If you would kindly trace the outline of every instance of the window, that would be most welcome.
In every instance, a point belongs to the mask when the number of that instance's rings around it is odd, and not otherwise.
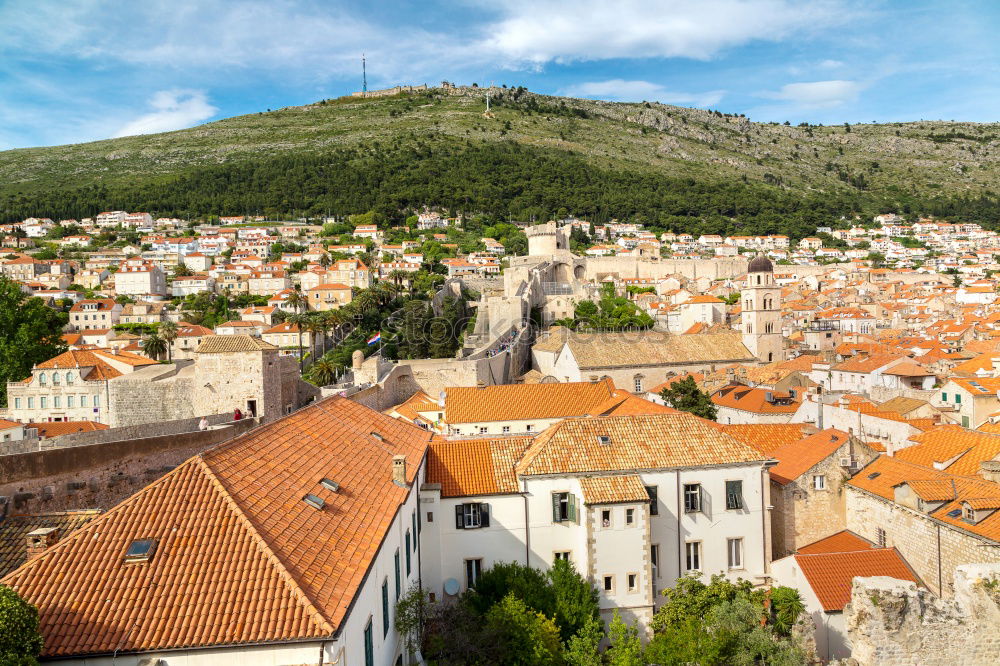
[[[95,395],[94,397],[93,395],[93,407],[95,408],[99,408],[100,406],[100,397],[99,395]]]
[[[510,433],[510,426],[502,426],[502,432],[503,434],[507,434]]]
[[[456,506],[456,529],[473,529],[483,527],[489,527],[489,508],[487,504],[481,503],[464,503]]]
[[[59,373],[55,372],[54,372],[52,376],[52,381],[53,385],[60,385],[61,382]]]
[[[65,377],[66,383],[70,385],[74,383],[74,377],[72,373],[68,372],[67,372]]]
[[[47,397],[43,396],[41,397],[40,398],[40,408],[45,409],[47,406]]]
[[[738,510],[743,508],[742,487],[742,480],[730,480],[725,482],[726,494],[726,506],[727,510]]]
[[[826,479],[825,475],[815,475],[812,477],[813,487],[816,490],[826,490]]]
[[[427,522],[429,523],[433,523],[434,521],[434,516],[433,512],[427,512]]]
[[[83,407],[87,407],[87,396],[85,395],[81,395],[80,398],[80,406]]]
[[[601,512],[601,521],[602,527],[607,528],[611,527],[611,509],[603,509]]]
[[[373,646],[372,623],[370,618],[364,630],[364,646],[365,666],[374,666],[374,651]]]
[[[153,539],[143,539],[133,541],[128,548],[124,557],[125,562],[131,563],[146,562],[152,557],[156,549],[156,541]]]
[[[658,490],[656,486],[645,486],[646,491],[649,498],[649,511],[650,515],[658,515]]]
[[[40,385],[44,385],[43,386],[47,384],[47,374],[43,372],[39,374],[39,381]]]
[[[876,528],[876,542],[878,546],[884,548],[887,542],[886,533],[884,529],[879,527],[880,528]]]
[[[604,591],[614,593],[614,576],[610,575],[605,575],[603,578],[603,587]]]
[[[382,591],[382,602],[383,624],[383,637],[386,637],[389,629],[389,595],[388,580],[387,578],[383,580]]]
[[[482,559],[465,559],[466,579],[467,588],[471,588],[474,587],[482,572]]]
[[[686,571],[701,571],[701,566],[700,558],[701,554],[701,542],[688,542],[685,544],[686,560]]]
[[[553,522],[576,522],[577,517],[575,496],[567,492],[557,492],[552,494],[553,514]]]
[[[742,556],[743,554],[743,538],[729,538],[727,541],[728,565],[728,569],[739,569],[743,568]]]
[[[625,522],[628,527],[634,524],[634,520],[635,508],[627,508],[625,511]]]
[[[571,557],[571,551],[555,551],[554,558],[556,561],[561,560],[570,561]]]
[[[395,585],[395,598],[397,602],[400,598],[401,590],[400,560],[400,554],[399,549],[396,549],[394,557]]]
[[[643,376],[636,376],[634,379],[634,392],[639,393],[643,391]]]
[[[21,407],[21,398],[16,398],[15,397],[14,402],[15,409],[20,409]]]
[[[32,397],[28,397],[27,400],[27,406],[30,410],[34,408],[34,398]]]
[[[956,405],[960,405],[962,402],[962,398],[961,394],[956,393],[954,396],[954,401]]]
[[[411,519],[413,527],[413,532],[415,536],[413,543],[413,547],[414,553],[417,549],[417,541],[416,536],[419,532],[420,528],[418,520],[418,515],[416,511],[411,512]]]
[[[700,484],[685,484],[683,493],[684,497],[684,509],[686,513],[701,512],[701,488]]]
[[[650,547],[650,559],[653,578],[658,580],[659,576],[659,544],[652,544]]]
[[[487,434],[488,431],[486,426],[480,426],[479,429],[479,434]]]
[[[528,432],[532,432],[534,427],[532,424],[529,424],[525,426],[525,431]]]
[[[407,530],[405,536],[405,550],[406,570],[406,574],[408,578],[411,574],[411,534],[410,530]]]
[[[627,576],[627,584],[629,592],[633,592],[637,591],[638,575],[634,573],[628,573]]]
[[[61,406],[61,396],[57,396],[59,395],[53,397],[53,404],[54,408],[60,408]]]
[[[967,416],[962,416],[962,427],[966,428],[970,428],[969,422],[970,424],[969,417]]]
[[[74,408],[75,406],[74,402],[75,398],[76,397],[72,395],[68,395],[67,398],[67,408]]]
[[[947,402],[948,400],[948,394],[946,393],[942,393],[942,400],[943,402]]]

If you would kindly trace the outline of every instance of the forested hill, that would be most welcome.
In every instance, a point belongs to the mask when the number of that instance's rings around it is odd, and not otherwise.
[[[843,216],[891,211],[977,221],[996,228],[1000,225],[1000,124],[925,122],[822,127],[754,123],[743,117],[652,103],[624,104],[541,96],[519,89],[493,89],[493,117],[484,117],[484,90],[463,88],[368,99],[345,98],[226,119],[187,130],[74,145],[0,152],[0,221],[13,221],[30,215],[79,219],[107,209],[144,210],[159,215],[189,216],[254,213],[280,217],[377,211],[387,219],[399,218],[407,210],[426,205],[517,219],[546,219],[565,213],[601,220],[634,218],[668,229],[725,233],[784,232],[797,237]]]

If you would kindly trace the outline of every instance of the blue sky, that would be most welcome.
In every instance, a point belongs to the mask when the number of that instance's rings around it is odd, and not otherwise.
[[[753,120],[827,123],[918,120],[923,119],[996,121],[1000,102],[1000,3],[993,0],[809,0],[662,0],[658,2],[574,0],[372,2],[304,0],[0,0],[0,149],[78,142],[181,128],[224,117],[335,97],[360,88],[360,53],[368,54],[369,88],[405,83],[470,82],[523,85],[536,92],[629,101],[649,100],[746,114]]]

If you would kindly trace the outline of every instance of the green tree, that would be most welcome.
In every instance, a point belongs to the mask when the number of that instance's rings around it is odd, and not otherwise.
[[[572,636],[585,630],[590,622],[599,620],[599,595],[595,587],[579,574],[571,562],[563,558],[555,561],[546,574],[551,584],[554,594],[554,618],[560,629],[563,640],[569,640]]]
[[[11,587],[0,585],[0,664],[15,666],[32,666],[38,663],[37,658],[43,648],[43,638],[39,630],[39,616],[36,608],[21,598]]]
[[[625,623],[621,618],[617,610],[615,610],[612,621],[609,626],[609,639],[610,645],[605,655],[606,663],[610,666],[644,666],[645,662],[643,658],[643,648],[636,628]]]
[[[25,296],[18,284],[4,277],[0,277],[0,403],[6,405],[8,381],[20,381],[29,375],[32,367],[63,352],[66,348],[62,338],[62,330],[68,319],[67,315],[49,308],[40,298]]]
[[[559,630],[553,620],[533,609],[513,594],[508,594],[501,602],[490,608],[485,617],[488,626],[499,639],[504,654],[503,663],[510,666],[553,666],[561,664],[561,644],[559,638]]]
[[[585,625],[564,644],[563,659],[567,666],[601,666],[603,661],[599,648],[600,643],[604,636],[603,623],[597,619],[589,619]]]
[[[707,393],[699,389],[694,379],[690,375],[682,379],[675,381],[660,392],[660,397],[670,406],[681,411],[689,412],[704,419],[715,420],[717,415],[717,408]]]
[[[140,345],[143,352],[146,356],[154,360],[159,360],[168,351],[168,346],[165,339],[156,333],[151,333],[141,341]]]
[[[173,342],[177,339],[179,331],[176,323],[168,320],[161,323],[158,328],[158,333],[163,339],[166,344],[166,348],[168,361],[172,360],[172,348]]]
[[[332,360],[325,357],[320,357],[310,366],[305,376],[308,381],[317,386],[325,386],[333,383],[336,377],[338,371],[338,367]]]

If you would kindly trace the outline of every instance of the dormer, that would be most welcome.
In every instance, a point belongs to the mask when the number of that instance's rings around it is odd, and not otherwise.
[[[994,498],[972,498],[961,501],[963,521],[970,524],[977,524],[990,516],[998,509],[1000,509],[1000,497]]]

